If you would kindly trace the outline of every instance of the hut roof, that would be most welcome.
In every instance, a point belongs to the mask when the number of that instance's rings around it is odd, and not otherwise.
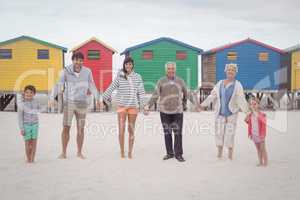
[[[95,41],[99,43],[106,48],[110,50],[114,53],[117,53],[117,51],[113,48],[102,41],[96,38],[97,37],[93,37],[89,39],[82,43],[71,49],[71,53],[72,52],[77,50],[88,43],[92,41]]]
[[[228,44],[218,47],[212,49],[204,52],[203,54],[209,54],[218,52],[224,50],[228,48],[231,48],[238,45],[250,42],[251,43],[267,48],[272,50],[281,54],[284,54],[285,52],[285,51],[274,47],[264,43],[258,41],[250,38],[249,38],[236,42]]]
[[[121,54],[122,55],[134,50],[151,45],[162,41],[166,41],[177,44],[177,45],[185,47],[189,49],[191,49],[198,52],[200,54],[204,51],[201,49],[190,45],[174,39],[167,37],[161,37],[150,41],[133,46],[125,49]]]
[[[59,49],[64,50],[62,51],[67,52],[67,48],[51,43],[38,39],[28,36],[22,35],[24,36],[22,36],[8,40],[1,42],[0,41],[0,46],[6,45],[12,43],[22,40],[29,40],[40,44],[43,45]]]
[[[284,50],[286,52],[291,53],[289,52],[294,52],[300,50],[300,44],[296,44],[298,45],[295,45]]]

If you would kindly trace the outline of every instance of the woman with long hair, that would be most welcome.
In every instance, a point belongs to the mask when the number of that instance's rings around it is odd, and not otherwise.
[[[129,146],[128,153],[128,158],[130,159],[132,158],[132,154],[134,142],[134,138],[135,124],[139,109],[144,107],[144,98],[145,94],[143,82],[141,76],[133,70],[134,66],[134,60],[130,57],[126,57],[123,63],[123,67],[118,73],[116,77],[105,92],[103,94],[103,99],[105,103],[109,103],[111,101],[112,91],[117,90],[116,98],[118,118],[119,138],[120,150],[121,158],[125,158],[125,152],[124,147],[125,139],[126,119],[128,119]]]

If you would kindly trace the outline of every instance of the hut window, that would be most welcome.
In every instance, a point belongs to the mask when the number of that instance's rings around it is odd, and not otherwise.
[[[228,52],[227,55],[227,59],[230,60],[237,60],[237,52]]]
[[[144,52],[143,50],[143,55],[142,56],[144,60],[152,60],[153,58],[153,51],[151,50],[145,50]]]
[[[88,56],[87,56],[89,60],[99,60],[100,58],[100,51],[98,50],[88,50]]]
[[[10,49],[0,49],[0,59],[11,59],[12,57],[12,50]]]
[[[266,52],[262,52],[260,53],[259,54],[259,61],[268,61],[269,59],[269,54]]]
[[[49,59],[49,50],[45,49],[38,49],[37,56],[38,59]]]
[[[176,59],[179,60],[186,60],[187,56],[186,51],[176,51]]]

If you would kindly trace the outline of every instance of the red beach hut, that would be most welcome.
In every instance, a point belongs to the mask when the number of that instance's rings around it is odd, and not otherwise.
[[[113,54],[117,52],[117,51],[108,45],[98,39],[94,37],[92,37],[92,38],[75,47],[71,50],[72,52],[77,51],[79,51],[83,53],[85,58],[84,61],[83,65],[91,69],[96,86],[99,91],[103,92],[108,87],[112,80],[112,68],[113,60],[112,62]]]

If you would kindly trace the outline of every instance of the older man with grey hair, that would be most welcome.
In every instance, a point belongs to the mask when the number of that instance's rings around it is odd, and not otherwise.
[[[163,127],[165,142],[166,149],[167,153],[162,160],[167,160],[175,157],[179,162],[184,162],[185,160],[183,157],[182,138],[183,116],[183,112],[186,108],[187,101],[188,97],[193,104],[194,102],[192,96],[188,92],[185,82],[180,78],[176,74],[176,62],[167,62],[165,65],[166,72],[166,76],[161,78],[157,83],[155,90],[151,98],[148,103],[144,108],[146,115],[149,111],[149,108],[156,102],[159,100],[158,105],[160,113],[161,122]],[[173,146],[172,132],[174,132],[175,138],[174,145],[174,149]]]

